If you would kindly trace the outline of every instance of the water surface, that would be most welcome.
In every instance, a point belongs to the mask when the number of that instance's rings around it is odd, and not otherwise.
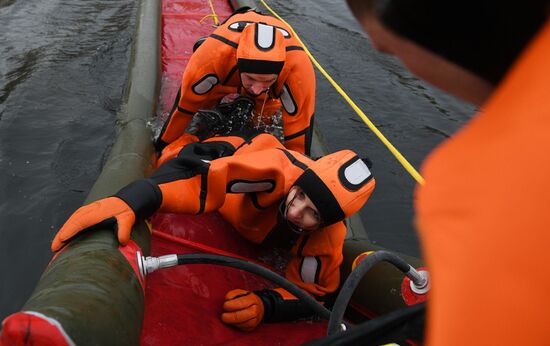
[[[49,245],[55,232],[63,222],[83,201],[98,175],[114,138],[116,114],[124,94],[128,72],[128,66],[137,6],[137,2],[129,0],[50,0],[46,1],[30,0],[0,0],[0,118],[0,319],[19,309],[30,295],[51,256]]]

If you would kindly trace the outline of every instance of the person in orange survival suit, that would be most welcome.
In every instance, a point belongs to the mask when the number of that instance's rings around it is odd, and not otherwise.
[[[342,249],[346,231],[343,220],[359,210],[373,192],[375,182],[366,163],[350,150],[344,150],[313,160],[303,154],[286,149],[272,134],[256,134],[240,136],[219,136],[185,146],[177,157],[165,163],[148,179],[137,181],[120,190],[116,195],[81,207],[67,221],[52,241],[52,251],[58,251],[75,235],[83,229],[110,218],[116,218],[118,226],[118,239],[123,245],[129,241],[131,229],[136,217],[148,217],[157,210],[165,212],[195,214],[217,210],[246,238],[256,243],[273,244],[281,240],[295,242],[291,249],[292,257],[286,269],[285,277],[320,300],[337,289],[340,281],[339,267],[343,259]],[[250,292],[238,289],[227,292],[222,321],[246,331],[251,331],[262,321],[283,321],[307,316],[312,313],[286,290],[278,289]]]
[[[159,151],[172,142],[176,148],[198,140],[194,134],[186,130],[194,114],[200,109],[209,109],[217,105],[226,95],[235,93],[251,97],[256,101],[255,114],[255,122],[265,124],[271,122],[273,114],[282,108],[282,120],[285,147],[301,153],[309,154],[314,117],[315,97],[315,76],[311,62],[301,45],[287,25],[275,18],[255,12],[246,7],[238,10],[210,35],[198,48],[191,57],[182,77],[182,83],[170,116],[166,121],[155,144]]]
[[[550,263],[550,254],[548,250],[550,217],[547,197],[550,193],[550,162],[547,158],[550,150],[550,102],[548,87],[550,83],[550,44],[549,1],[509,2],[478,1],[394,0],[385,1],[347,0],[350,7],[365,29],[377,49],[397,56],[415,74],[441,88],[481,107],[481,112],[461,130],[434,151],[423,166],[424,185],[417,188],[416,210],[418,227],[427,263],[431,270],[432,290],[429,296],[426,345],[531,345],[548,344],[550,270],[543,264]],[[505,255],[513,251],[513,261]]]

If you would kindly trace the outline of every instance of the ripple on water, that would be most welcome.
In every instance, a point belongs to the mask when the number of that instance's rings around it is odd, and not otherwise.
[[[3,281],[0,296],[0,319],[21,307],[32,291],[51,254],[48,249],[54,230],[80,205],[99,174],[106,153],[114,138],[116,114],[120,108],[128,75],[132,38],[138,3],[134,0],[48,0],[0,0],[0,156],[0,170],[4,179],[0,179],[0,225],[11,225],[0,229],[0,270],[11,278]],[[23,246],[12,246],[17,238]],[[32,258],[28,258],[30,248],[33,254]]]

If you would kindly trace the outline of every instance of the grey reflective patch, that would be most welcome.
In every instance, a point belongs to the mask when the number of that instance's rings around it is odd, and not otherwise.
[[[273,187],[273,183],[269,182],[238,182],[231,185],[230,190],[231,192],[236,193],[259,192],[271,190]]]
[[[315,278],[318,266],[318,263],[315,257],[307,256],[309,257],[304,257],[304,258],[301,269],[301,277],[304,283],[315,283]]]
[[[371,173],[365,162],[359,159],[352,164],[345,168],[344,173],[345,178],[350,184],[357,185],[361,184],[364,181],[368,179],[371,175]]]
[[[257,25],[257,43],[258,47],[265,49],[268,49],[272,47],[274,42],[274,36],[275,38],[274,32],[275,28],[272,26],[259,23]]]
[[[229,25],[229,29],[236,31],[242,32],[247,26],[251,24],[252,23],[246,22],[236,22]]]
[[[198,94],[204,94],[210,91],[218,82],[218,80],[216,76],[209,76],[202,80],[198,83],[193,86],[193,91]]]
[[[289,114],[293,114],[295,113],[297,108],[291,95],[286,85],[283,88],[280,98],[284,108]]]
[[[289,38],[290,37],[290,33],[284,29],[280,28],[277,28],[278,31],[282,33],[285,38]]]

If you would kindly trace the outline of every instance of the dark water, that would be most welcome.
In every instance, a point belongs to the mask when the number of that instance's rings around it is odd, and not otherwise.
[[[0,0],[0,319],[19,309],[29,296],[51,256],[49,244],[55,232],[72,211],[81,204],[99,173],[114,137],[116,114],[123,99],[138,0],[49,0]],[[417,167],[429,151],[438,143],[452,133],[467,119],[474,109],[438,92],[411,76],[395,60],[374,52],[365,36],[347,11],[343,1],[301,0],[268,2],[297,29],[318,60],[411,162]],[[318,74],[317,120],[330,149],[352,148],[372,159],[378,183],[377,190],[362,213],[370,238],[383,246],[414,255],[420,255],[412,225],[412,192],[415,183],[324,79]]]
[[[316,59],[357,104],[388,139],[417,170],[426,156],[436,145],[456,131],[474,112],[474,107],[442,93],[410,74],[396,59],[377,52],[371,47],[366,35],[352,16],[343,1],[319,0],[303,0],[299,1],[267,1],[268,5],[293,26]],[[415,181],[333,88],[321,74],[317,72],[316,121],[330,150],[336,150],[350,148],[370,158],[374,164],[372,171],[377,181],[376,191],[360,213],[369,237],[375,243],[393,250],[416,256],[422,256],[413,226],[412,204]]]
[[[136,18],[137,1],[128,0],[95,0],[91,1],[69,0],[0,0],[0,260],[0,318],[19,309],[30,295],[51,256],[49,245],[55,232],[72,211],[80,205],[100,172],[104,158],[114,138],[116,113],[120,106],[126,84],[132,37]]]

